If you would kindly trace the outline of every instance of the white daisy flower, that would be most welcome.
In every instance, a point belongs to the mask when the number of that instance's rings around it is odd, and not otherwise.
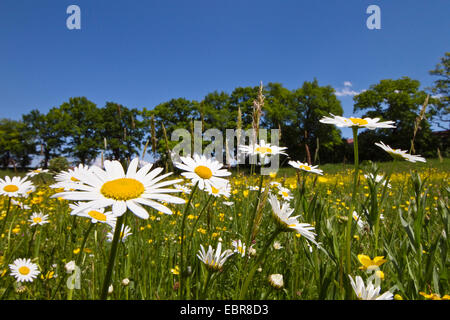
[[[280,227],[285,231],[295,231],[310,241],[317,245],[319,244],[315,240],[316,234],[311,231],[315,228],[309,224],[305,223],[299,223],[297,219],[299,216],[291,217],[294,210],[290,208],[289,203],[283,202],[281,206],[276,196],[270,195],[269,197],[269,201],[272,207],[273,216]]]
[[[42,225],[50,222],[48,220],[48,215],[44,215],[43,213],[39,212],[33,212],[29,220],[27,221],[31,222],[31,224],[30,226],[38,225]]]
[[[228,183],[217,186],[217,189],[215,186],[211,186],[211,191],[207,193],[216,197],[224,196],[225,198],[229,198],[231,194],[231,187],[230,183],[226,182]]]
[[[286,188],[280,186],[278,194],[281,196],[284,201],[288,201],[294,198],[291,194],[290,190]]]
[[[189,188],[179,184],[174,184],[174,188],[178,190],[181,190],[179,191],[186,194],[190,194],[191,192],[191,190]]]
[[[360,276],[356,276],[355,281],[349,274],[350,281],[354,291],[356,295],[359,300],[393,300],[393,295],[389,290],[381,295],[379,293],[381,289],[378,285],[376,288],[370,280],[366,286]]]
[[[11,199],[11,204],[14,205],[18,206],[19,208],[23,210],[27,210],[31,209],[31,207],[27,205],[26,205],[22,202],[17,201],[13,199]]]
[[[132,235],[131,230],[128,226],[122,225],[120,234],[119,239],[120,240],[123,242],[127,239],[128,236]],[[108,232],[107,236],[107,240],[108,242],[112,242],[114,236],[115,226],[116,226],[115,223],[111,223],[113,224],[110,224],[112,231]]]
[[[323,170],[320,169],[319,170],[317,165],[315,166],[311,166],[307,163],[303,163],[299,161],[289,161],[288,164],[297,169],[309,172],[315,173],[321,175],[323,175]]]
[[[16,176],[11,179],[9,176],[5,176],[4,179],[0,179],[0,195],[4,195],[10,197],[27,197],[29,193],[34,192],[35,188],[31,181],[27,181],[27,177],[20,178]]]
[[[339,127],[349,127],[366,128],[372,130],[379,128],[395,128],[394,121],[379,122],[380,118],[369,118],[367,117],[363,119],[361,118],[356,118],[352,117],[348,118],[340,116],[336,116],[332,114],[329,114],[333,117],[324,117],[318,121],[322,122],[320,123],[333,124]]]
[[[52,196],[54,198],[61,197],[67,200],[89,201],[76,208],[71,214],[75,214],[89,208],[95,208],[97,209],[112,206],[113,215],[117,217],[125,213],[127,208],[137,216],[143,219],[147,219],[149,215],[146,209],[140,205],[145,205],[167,214],[172,214],[172,211],[164,205],[157,202],[155,200],[167,203],[183,204],[186,200],[165,194],[172,192],[179,192],[179,190],[165,188],[168,186],[183,181],[180,179],[160,182],[173,173],[169,173],[156,177],[164,170],[161,168],[157,168],[149,172],[153,164],[149,164],[137,171],[138,159],[137,157],[130,162],[126,175],[120,162],[107,160],[104,162],[105,170],[93,165],[90,172],[79,173],[81,185],[76,185],[77,191],[71,191],[59,193]]]
[[[371,173],[370,173],[366,175],[365,173],[364,177],[367,179],[369,179],[373,181],[377,184],[380,183],[383,179],[384,181],[382,183],[384,187],[386,184],[386,179],[385,181],[383,175],[377,175],[375,176]],[[391,188],[391,185],[389,184],[386,186],[389,188]]]
[[[198,253],[197,256],[206,266],[209,270],[213,271],[217,271],[221,270],[223,266],[226,261],[233,253],[232,251],[228,249],[221,253],[222,246],[222,242],[218,242],[217,248],[215,251],[210,244],[207,252],[201,244],[200,246],[201,248]]]
[[[225,201],[221,203],[223,203],[223,204],[230,207],[234,205],[234,202],[231,202]]]
[[[231,173],[225,169],[221,169],[224,165],[216,160],[207,157],[203,155],[194,154],[193,158],[191,157],[180,157],[182,163],[178,162],[175,163],[176,167],[180,169],[186,171],[180,174],[191,180],[194,185],[198,182],[198,188],[201,190],[206,190],[207,192],[211,192],[212,186],[217,187],[221,185],[225,184],[229,181],[220,177],[223,177],[231,175]]]
[[[360,229],[364,229],[368,227],[369,226],[367,222],[362,219],[360,215],[355,211],[353,211],[353,218],[357,223],[357,224]]]
[[[273,244],[273,248],[276,250],[279,250],[283,248],[283,245],[282,247],[279,241],[275,241]]]
[[[270,181],[270,186],[276,188],[282,188],[282,184],[281,183],[276,181],[272,181],[271,183]]]
[[[280,289],[283,288],[284,285],[283,276],[282,274],[270,274],[268,280],[271,286],[276,289]]]
[[[239,239],[240,240],[234,240],[232,241],[232,245],[234,248],[234,252],[238,253],[239,254],[243,257],[245,256],[246,249],[246,245]]]
[[[83,206],[83,204],[78,203],[76,204],[69,204],[69,206],[72,210],[71,215],[75,215],[88,218],[92,220],[90,221],[93,223],[101,222],[99,223],[106,223],[110,225],[115,224],[117,217],[113,215],[111,211],[105,212],[105,208],[97,208],[99,209],[92,208],[88,208],[81,211],[77,211],[77,209],[81,206]],[[76,212],[75,214],[73,213]]]
[[[63,188],[67,190],[75,189],[77,185],[81,183],[80,180],[80,174],[85,174],[90,172],[90,168],[89,167],[82,164],[77,165],[79,166],[73,168],[66,171],[63,171],[58,174],[54,177],[56,181],[56,183],[49,186],[52,188]]]
[[[404,160],[415,163],[415,162],[419,161],[420,162],[426,162],[425,158],[424,158],[419,155],[413,155],[406,153],[408,152],[403,150],[397,149],[393,149],[389,146],[380,141],[380,143],[375,143],[375,144],[391,155],[393,158],[398,159]]]
[[[34,278],[38,277],[37,276],[40,272],[37,265],[31,262],[31,259],[27,259],[17,258],[13,263],[9,265],[11,271],[11,275],[15,277],[18,283],[19,282],[32,282]]]
[[[48,173],[49,171],[50,170],[46,169],[39,168],[34,170],[29,171],[26,175],[28,177],[32,177],[38,175],[42,173]]]
[[[238,149],[248,155],[253,156],[259,155],[262,158],[267,157],[273,155],[281,154],[288,155],[283,151],[287,149],[287,147],[281,147],[274,145],[269,144],[264,141],[265,140],[260,140],[259,145],[258,143],[250,144],[249,146],[245,145],[240,145],[239,144]]]

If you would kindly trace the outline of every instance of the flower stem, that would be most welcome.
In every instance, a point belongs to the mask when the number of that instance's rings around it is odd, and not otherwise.
[[[78,266],[79,266],[84,248],[88,237],[92,229],[94,224],[93,223],[89,223],[89,226],[84,235],[84,236],[80,249],[80,253],[76,260],[75,264]]]
[[[349,275],[351,271],[351,230],[353,218],[353,211],[355,208],[355,203],[357,188],[359,173],[359,166],[358,143],[358,127],[352,127],[353,131],[354,156],[354,176],[353,189],[350,209],[348,213],[347,227],[346,234],[346,271]]]
[[[186,204],[183,214],[181,228],[180,250],[180,280],[179,285],[180,283],[179,290],[180,294],[179,298],[182,299],[183,295],[184,276],[185,272],[184,267],[184,234],[186,218],[188,214],[191,202],[196,191],[198,187],[198,182],[197,182],[194,187],[191,193],[188,201]]]
[[[119,239],[121,238],[121,231],[124,218],[127,213],[126,213],[117,218],[117,220],[113,237],[110,254],[107,269],[104,280],[101,294],[100,299],[105,300],[107,299],[108,291],[109,286],[111,281],[114,264],[118,246]]]
[[[261,252],[252,268],[248,274],[244,283],[241,289],[239,300],[242,300],[246,298],[248,287],[256,271],[260,264],[263,260],[268,249],[274,240],[281,231],[281,229],[277,228],[270,236],[266,242]]]
[[[263,183],[264,175],[260,175],[260,180],[258,192],[258,195],[255,201],[254,209],[252,213],[251,217],[249,221],[248,227],[247,244],[251,245],[250,244],[252,239],[251,239],[254,222],[260,199],[262,188]]]
[[[390,180],[394,168],[396,163],[396,159],[394,157],[393,164],[389,167],[389,172],[386,179],[385,184],[383,188],[383,192],[380,201],[379,210],[377,213],[376,220],[374,228],[375,236],[375,257],[376,255],[378,250],[378,246],[379,226],[380,222],[381,210],[383,206],[383,204]]]
[[[212,275],[212,273],[207,269],[205,278],[204,285],[201,297],[202,300],[205,300],[206,296],[207,289]]]

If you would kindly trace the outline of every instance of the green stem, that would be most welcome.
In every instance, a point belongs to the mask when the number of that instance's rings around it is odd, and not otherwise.
[[[78,267],[81,261],[82,254],[86,243],[88,236],[90,233],[94,225],[94,224],[90,222],[89,225],[89,226],[84,235],[84,236],[80,249],[80,253],[76,260],[75,264],[76,264]]]
[[[184,267],[184,234],[186,218],[189,211],[190,205],[191,202],[196,191],[198,187],[198,182],[197,182],[194,187],[191,193],[188,201],[185,207],[183,214],[181,227],[180,252],[180,284],[179,288],[180,296],[179,298],[182,299],[183,295],[184,276],[185,272]]]
[[[202,300],[205,300],[206,296],[207,289],[212,275],[212,274],[207,268],[207,273],[205,278],[204,285],[201,297]]]
[[[355,203],[357,188],[359,173],[359,167],[358,144],[358,127],[352,127],[353,131],[354,156],[354,177],[352,197],[351,202],[350,209],[348,215],[346,235],[346,270],[347,274],[351,274],[351,231],[353,216],[353,211],[355,208]]]
[[[191,231],[189,237],[189,245],[188,252],[190,252],[191,248],[192,238],[193,240],[193,235],[195,231],[195,228],[202,215],[206,210],[210,202],[213,197],[213,194],[211,194],[208,198],[206,203],[203,207],[197,218],[194,223]]]
[[[241,289],[239,300],[242,300],[246,298],[247,291],[249,285],[252,280],[255,273],[260,264],[263,260],[268,249],[271,245],[274,240],[281,231],[282,230],[277,228],[271,235],[268,239],[263,248],[255,263],[252,268],[248,274],[244,283]]]
[[[260,175],[260,181],[259,186],[258,195],[255,201],[255,206],[248,224],[248,231],[247,240],[247,244],[250,245],[252,239],[251,239],[254,222],[260,199],[262,188],[264,176],[262,175]]]
[[[382,195],[380,200],[379,211],[377,214],[374,231],[375,233],[375,257],[377,254],[378,248],[379,228],[381,212],[382,207],[383,209],[383,204],[390,179],[392,175],[393,170],[396,163],[396,159],[394,158],[392,165],[390,167],[388,175],[385,182]]]
[[[101,294],[100,299],[103,300],[107,300],[108,290],[112,276],[112,272],[114,265],[116,255],[118,246],[119,239],[121,238],[121,230],[124,218],[127,213],[126,213],[117,218],[114,234],[112,242],[110,254],[107,269],[104,280]]]

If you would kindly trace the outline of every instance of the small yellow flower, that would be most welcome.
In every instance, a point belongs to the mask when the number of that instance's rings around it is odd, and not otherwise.
[[[170,270],[172,274],[177,275],[179,275],[179,267],[177,266],[174,267],[176,268],[171,268]]]
[[[362,266],[358,268],[364,270],[370,270],[375,269],[377,268],[387,261],[387,260],[384,259],[384,256],[377,256],[372,260],[369,256],[361,254],[359,254],[358,257],[358,259],[362,265]]]
[[[403,300],[403,297],[401,295],[397,294],[395,294],[394,297],[395,300]]]
[[[78,254],[80,252],[80,248],[76,248],[78,249],[74,249],[73,252],[74,254]]]
[[[248,190],[244,190],[243,193],[244,197],[247,197],[249,192]]]
[[[441,300],[442,298],[437,294],[433,293],[427,294],[424,292],[419,292],[419,294],[423,296],[427,299],[436,300]],[[447,297],[446,301],[448,299]]]

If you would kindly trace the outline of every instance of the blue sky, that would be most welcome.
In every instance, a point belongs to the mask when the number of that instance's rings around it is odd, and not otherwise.
[[[35,109],[45,112],[75,96],[85,96],[102,108],[106,101],[114,101],[130,107],[151,108],[172,98],[182,97],[200,101],[206,94],[215,90],[230,92],[237,86],[256,86],[260,83],[279,82],[289,89],[297,88],[316,77],[321,85],[331,85],[344,95],[339,96],[346,116],[352,115],[353,105],[352,95],[383,79],[407,76],[419,80],[424,88],[431,85],[435,79],[428,73],[450,49],[450,0],[421,1],[413,0],[382,1],[346,0],[307,1],[295,0],[268,1],[264,0],[194,0],[186,1],[164,0],[133,1],[113,0],[38,0],[0,0],[0,118],[20,119],[21,115]],[[381,30],[369,30],[366,26],[366,9],[371,3],[381,7]],[[81,30],[70,30],[66,28],[67,8],[71,3],[81,7]],[[351,136],[351,131],[343,130],[343,136]]]

